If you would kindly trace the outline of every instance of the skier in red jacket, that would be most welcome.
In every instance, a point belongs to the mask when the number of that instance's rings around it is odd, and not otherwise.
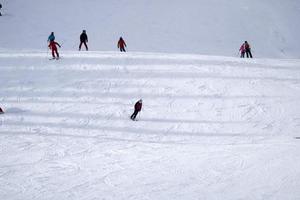
[[[58,54],[57,47],[55,46],[59,46],[59,48],[61,48],[60,44],[59,44],[53,40],[54,41],[50,41],[50,44],[48,46],[52,51],[52,56],[54,60],[55,58],[55,53],[57,57],[58,60],[59,58],[59,52]]]
[[[121,36],[118,42],[118,45],[117,45],[121,52],[126,52],[125,48],[126,46],[126,44],[122,37]]]
[[[134,120],[135,120],[136,116],[137,116],[138,112],[140,112],[142,108],[142,99],[140,99],[140,100],[136,102],[134,108],[134,112],[131,116],[131,119]]]

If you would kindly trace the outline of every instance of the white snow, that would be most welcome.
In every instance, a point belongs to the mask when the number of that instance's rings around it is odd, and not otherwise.
[[[107,1],[87,0],[2,0],[3,8],[0,24],[0,106],[6,113],[0,115],[0,200],[93,200],[97,199],[114,200],[197,200],[202,199],[221,200],[300,200],[300,38],[300,0],[229,0],[185,0],[150,0],[111,0]],[[62,44],[60,60],[48,60],[51,56],[47,48],[47,38],[51,31],[55,32],[57,41]],[[237,57],[238,49],[244,40],[250,41],[255,59],[241,59]],[[89,52],[77,52],[79,35],[85,28],[89,37]],[[138,116],[138,121],[131,121],[129,117],[133,111],[134,102],[143,98],[143,110]],[[128,53],[117,53],[117,40],[122,35],[128,45]]]
[[[225,57],[176,54],[132,53],[123,54],[112,52],[62,52],[62,60],[50,60],[44,52],[6,51],[0,53],[0,101],[7,114],[0,115],[1,124],[0,128],[0,199],[209,199],[300,199],[300,140],[296,139],[299,135],[300,119],[300,75],[299,60],[257,59],[247,60]],[[134,104],[139,98],[143,98],[144,107],[136,123],[129,119]]]

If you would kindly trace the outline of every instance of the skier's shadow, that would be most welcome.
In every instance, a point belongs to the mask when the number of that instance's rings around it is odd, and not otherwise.
[[[221,121],[199,120],[181,119],[166,119],[150,118],[146,118],[144,119],[139,120],[141,121],[145,121],[159,123],[183,123],[200,124],[249,124],[249,122],[245,121]],[[258,121],[255,121],[251,123],[258,123]]]
[[[0,11],[2,15],[0,17],[4,17],[2,18],[7,17],[11,17],[15,16],[9,13],[3,13]]]
[[[7,114],[15,114],[24,113],[28,111],[19,108],[13,107],[11,108],[7,108],[4,112]]]

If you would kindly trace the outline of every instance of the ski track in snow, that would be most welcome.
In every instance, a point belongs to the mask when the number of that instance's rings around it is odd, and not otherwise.
[[[41,52],[0,52],[0,106],[7,112],[0,116],[0,199],[253,199],[300,199],[300,141],[294,138],[299,138],[300,122],[300,60],[290,60],[255,59],[251,60],[223,57],[171,54],[92,52],[63,52],[61,60],[49,61],[46,54]],[[134,104],[139,98],[143,98],[144,106],[135,123],[129,119]]]

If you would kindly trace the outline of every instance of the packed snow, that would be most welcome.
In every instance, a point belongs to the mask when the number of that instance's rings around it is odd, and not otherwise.
[[[49,55],[41,52],[0,52],[0,102],[6,113],[1,115],[0,154],[0,199],[253,199],[300,199],[300,139],[298,141],[300,125],[300,75],[299,60],[279,60],[261,59],[245,60],[226,57],[174,54],[94,52],[64,52],[60,60],[48,60]],[[128,118],[133,111],[133,105],[139,98],[143,99],[144,108],[135,122]]]
[[[6,112],[0,115],[0,200],[52,200],[56,199],[89,200],[101,199],[110,200],[197,200],[201,199],[218,200],[275,200],[300,200],[300,53],[300,20],[300,2],[296,0],[251,0],[209,0],[166,1],[162,0],[112,0],[106,1],[88,0],[2,0],[0,23],[0,107]],[[61,46],[59,60],[50,60],[51,54],[47,47],[47,38],[52,30]],[[238,59],[238,49],[244,40],[248,40],[252,48],[254,59]],[[83,29],[87,30],[90,51],[78,51],[79,36]],[[130,120],[135,102],[143,98],[143,108],[135,121]],[[126,54],[117,52],[117,41],[122,35],[128,45]]]

